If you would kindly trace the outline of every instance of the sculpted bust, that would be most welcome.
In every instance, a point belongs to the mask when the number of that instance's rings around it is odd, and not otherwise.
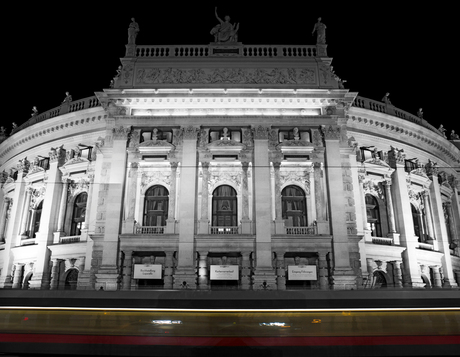
[[[239,24],[230,24],[230,16],[225,16],[223,20],[218,17],[217,12],[217,6],[215,9],[215,15],[217,19],[221,23],[212,28],[211,33],[214,37],[214,41],[219,43],[224,42],[238,42],[238,34]]]

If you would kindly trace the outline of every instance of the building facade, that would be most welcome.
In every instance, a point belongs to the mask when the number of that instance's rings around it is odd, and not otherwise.
[[[391,287],[456,288],[460,282],[460,250],[459,145],[422,119],[385,103],[363,98],[347,90],[334,72],[321,34],[315,46],[244,45],[238,42],[222,42],[193,46],[136,46],[136,26],[130,28],[126,54],[110,88],[80,101],[66,101],[59,107],[31,118],[0,143],[1,182],[0,199],[0,287],[18,289],[82,289],[126,290],[149,289],[358,289]]]

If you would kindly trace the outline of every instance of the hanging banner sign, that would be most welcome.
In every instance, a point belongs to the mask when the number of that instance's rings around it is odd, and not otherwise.
[[[134,267],[134,279],[161,279],[162,277],[162,265],[156,264],[135,264]]]
[[[317,278],[316,265],[300,265],[296,266],[288,266],[288,280],[317,280]]]
[[[211,265],[210,268],[210,279],[213,280],[238,280],[239,278],[239,266],[237,265]]]

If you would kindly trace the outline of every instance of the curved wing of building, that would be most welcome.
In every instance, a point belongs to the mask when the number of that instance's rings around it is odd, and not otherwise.
[[[421,118],[402,111],[389,103],[370,100],[348,91],[332,69],[323,39],[313,46],[246,45],[236,42],[189,46],[138,46],[132,37],[111,88],[83,100],[63,102],[61,106],[31,118],[0,143],[0,159],[2,175],[0,195],[0,286],[5,288],[122,290],[151,289],[354,289],[393,287],[456,287],[460,278],[459,238],[460,234],[460,209],[458,188],[460,153],[458,146]]]

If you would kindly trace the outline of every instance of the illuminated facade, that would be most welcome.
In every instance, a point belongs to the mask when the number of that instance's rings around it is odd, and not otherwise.
[[[83,100],[63,103],[60,107],[33,117],[0,143],[1,182],[0,199],[0,286],[6,288],[126,290],[149,289],[360,289],[380,287],[456,287],[460,278],[459,238],[460,234],[460,209],[458,188],[460,149],[424,120],[384,103],[360,97],[348,91],[334,73],[323,42],[313,46],[263,46],[232,43],[197,46],[136,46],[132,33],[120,71],[112,87]]]

